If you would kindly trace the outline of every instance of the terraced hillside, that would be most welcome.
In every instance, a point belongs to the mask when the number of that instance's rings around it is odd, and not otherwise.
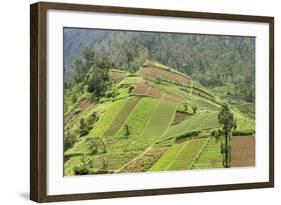
[[[157,62],[147,61],[137,72],[132,73],[114,68],[109,70],[109,78],[106,89],[102,97],[98,99],[94,97],[89,86],[84,84],[91,76],[91,70],[86,76],[84,80],[66,89],[65,94],[64,137],[65,175],[96,174],[103,174],[129,172],[165,171],[212,168],[222,168],[222,160],[220,144],[211,134],[213,130],[220,128],[217,117],[223,100],[215,94],[188,76]],[[233,138],[233,143],[235,147],[232,151],[233,159],[233,166],[254,166],[255,152],[249,153],[244,149],[254,150],[255,141],[247,139],[244,135],[253,135],[255,131],[255,120],[239,110],[235,105],[231,105],[231,109],[238,122],[238,126],[234,134],[242,137]],[[249,159],[243,161],[238,152],[249,154]],[[241,146],[240,139],[245,143]]]

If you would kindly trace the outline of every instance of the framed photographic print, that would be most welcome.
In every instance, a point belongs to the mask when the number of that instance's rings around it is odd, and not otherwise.
[[[108,198],[243,189],[274,187],[274,21],[273,17],[132,8],[39,2],[31,5],[30,34],[31,89],[30,112],[31,122],[30,185],[31,199],[38,202]]]

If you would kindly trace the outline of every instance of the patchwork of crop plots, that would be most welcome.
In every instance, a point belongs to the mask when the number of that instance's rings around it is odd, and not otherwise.
[[[96,126],[92,130],[89,135],[92,136],[99,137],[103,136],[104,133],[108,127],[112,122],[115,117],[122,108],[126,102],[126,100],[117,100],[112,103],[110,107],[108,107],[108,108],[100,119]]]
[[[163,139],[169,138],[171,137],[175,137],[189,131],[195,130],[199,130],[215,128],[220,127],[217,117],[218,112],[210,112],[206,113],[201,113],[197,115],[193,116],[182,122],[181,123],[170,127],[167,131],[162,138]]]
[[[139,156],[130,162],[124,167],[119,171],[122,172],[143,172],[147,171],[152,167],[154,163],[158,161],[161,156],[166,152],[167,148],[165,147],[154,147],[143,153]]]
[[[160,101],[160,102],[152,114],[145,127],[140,137],[153,138],[155,139],[161,136],[164,131],[168,128],[171,123],[174,116],[175,110],[176,112],[177,107],[176,105],[165,101]]]
[[[136,136],[140,135],[150,117],[152,112],[153,112],[158,103],[158,100],[148,97],[144,97],[146,98],[142,98],[138,105],[137,105],[128,118],[125,123],[126,123],[129,129],[129,135],[132,136]],[[124,129],[121,128],[118,132],[117,135],[118,136],[124,136]]]
[[[160,159],[150,170],[151,171],[175,170],[181,170],[190,169],[194,160],[196,157],[200,152],[207,141],[206,137],[201,139],[199,139],[186,141],[182,143],[173,145]]]
[[[127,153],[121,152],[123,153],[108,153],[99,155],[87,156],[93,163],[91,165],[91,169],[102,170],[106,168],[108,170],[113,170],[111,171],[117,170],[130,161],[140,154],[140,152],[125,152]],[[65,175],[69,176],[70,175],[74,175],[73,170],[74,167],[83,165],[82,164],[82,160],[83,156],[74,156],[76,157],[71,157],[65,164]]]
[[[156,68],[156,67],[151,66],[149,67],[143,67],[139,70],[139,74],[145,76],[157,78],[158,77],[162,78],[168,81],[172,81],[181,84],[187,84],[187,85],[191,84],[191,79],[184,75],[173,72],[168,71],[163,69]]]
[[[71,139],[72,135],[76,135],[71,145],[64,151],[65,165],[65,175],[74,175],[74,167],[85,167],[85,157],[87,162],[87,167],[93,174],[102,173],[142,172],[151,171],[180,170],[195,169],[218,168],[222,167],[222,159],[220,143],[210,136],[211,131],[222,127],[218,122],[218,115],[222,100],[213,93],[197,82],[193,82],[191,78],[159,63],[147,62],[136,74],[110,68],[109,75],[114,80],[110,82],[104,95],[97,99],[92,97],[80,83],[66,91],[65,98],[66,109],[64,115],[64,134]],[[255,138],[251,136],[234,136],[232,140],[232,150],[231,167],[255,166]],[[230,106],[238,125],[235,135],[252,135],[255,131],[255,120],[238,109],[234,104]],[[86,135],[81,134],[83,118],[88,130]],[[92,116],[97,116],[94,122],[90,121]],[[195,105],[197,109],[193,110]]]
[[[140,98],[132,98],[131,100],[130,98],[115,117],[114,119],[107,130],[105,131],[104,136],[114,136],[117,132],[122,126],[131,112],[138,103],[140,100]]]
[[[205,98],[194,96],[193,96],[191,100],[191,103],[198,106],[199,108],[203,109],[212,110],[216,111],[220,109],[220,106],[217,104]]]
[[[192,169],[198,169],[217,168],[222,168],[222,158],[221,151],[220,142],[216,142],[216,139],[212,137],[209,141],[205,147],[202,151],[199,157],[195,162],[192,167]]]

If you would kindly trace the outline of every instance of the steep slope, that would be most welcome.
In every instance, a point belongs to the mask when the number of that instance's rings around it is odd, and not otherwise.
[[[210,143],[209,137],[212,130],[220,127],[217,116],[222,100],[215,94],[188,76],[157,62],[147,61],[135,74],[115,69],[109,69],[111,82],[107,88],[106,94],[97,102],[86,89],[87,78],[84,79],[84,83],[79,83],[67,89],[65,93],[65,137],[65,143],[71,140],[72,144],[65,148],[65,175],[75,175],[75,171],[80,167],[86,166],[90,174],[135,171],[155,171],[188,169],[205,166],[210,167],[211,162],[205,160],[206,156],[199,157],[200,153],[208,155],[207,149],[217,150]],[[252,134],[255,128],[254,121],[245,115],[234,106],[231,107],[238,122],[238,134],[246,132]],[[88,132],[81,132],[86,127]],[[142,162],[143,166],[135,164]]]

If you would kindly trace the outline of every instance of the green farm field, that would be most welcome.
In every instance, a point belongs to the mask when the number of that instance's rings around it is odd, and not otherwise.
[[[222,108],[226,105],[234,120],[231,132],[231,154],[230,167],[246,167],[255,165],[255,94],[252,63],[253,56],[248,53],[253,51],[251,39],[236,40],[233,36],[222,40],[218,37],[214,38],[203,36],[190,38],[180,36],[166,37],[157,34],[145,35],[140,39],[136,33],[130,35],[125,32],[120,36],[111,31],[103,31],[108,33],[110,40],[101,35],[89,46],[82,38],[80,43],[73,42],[68,44],[69,39],[64,42],[69,46],[64,50],[66,61],[64,75],[64,176],[141,172],[153,172],[185,170],[214,169],[224,168],[222,139],[217,136],[223,128],[222,122],[219,118]],[[74,50],[81,46],[81,52],[75,54]],[[68,53],[68,47],[73,49],[73,53]],[[241,63],[236,63],[238,58],[243,59]],[[247,155],[247,159],[243,159],[242,153]],[[176,40],[177,44],[167,43]],[[128,38],[126,42],[124,35]],[[190,43],[185,47],[186,42]],[[90,41],[87,36],[83,36]]]

